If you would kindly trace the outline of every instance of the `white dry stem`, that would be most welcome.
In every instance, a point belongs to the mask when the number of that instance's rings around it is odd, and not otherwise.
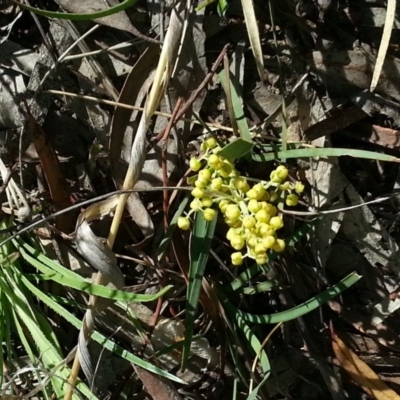
[[[370,87],[370,91],[373,92],[378,84],[378,83],[382,70],[386,58],[387,50],[389,45],[394,23],[396,12],[396,0],[388,0],[387,5],[386,15],[385,22],[380,45],[373,75]]]

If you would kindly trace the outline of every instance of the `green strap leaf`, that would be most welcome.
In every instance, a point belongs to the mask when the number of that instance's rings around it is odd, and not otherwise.
[[[241,138],[247,142],[251,142],[252,140],[242,104],[242,100],[238,93],[238,89],[239,85],[235,77],[230,74],[228,77],[224,69],[218,74],[221,83],[224,89],[225,93],[229,93],[228,86],[226,85],[230,85],[230,92],[232,99],[233,110],[235,118],[239,131]]]
[[[303,148],[301,149],[295,149],[283,151],[276,151],[269,153],[259,155],[257,154],[252,154],[252,160],[259,162],[265,162],[277,159],[299,158],[326,157],[334,157],[347,156],[391,162],[400,162],[400,159],[392,156],[375,152],[355,149],[341,148]]]
[[[261,324],[275,324],[281,322],[286,322],[300,317],[316,309],[325,303],[341,293],[357,282],[362,277],[355,272],[353,272],[347,276],[335,285],[322,293],[295,307],[284,311],[273,314],[261,315],[256,315],[244,312],[236,309],[236,311],[244,321]],[[233,307],[228,301],[225,296],[221,295],[221,302],[228,307]]]
[[[233,161],[242,157],[251,151],[255,143],[238,138],[233,141],[225,146],[224,145],[223,149],[217,154],[229,160]]]
[[[95,330],[92,335],[92,339],[114,353],[134,364],[156,374],[181,384],[187,384],[183,380],[141,359],[130,352],[124,349]],[[21,275],[21,279],[29,290],[40,300],[45,304],[56,312],[69,323],[79,330],[82,328],[82,322],[61,305],[42,292],[27,279]]]
[[[184,371],[190,352],[190,349],[193,335],[193,331],[199,297],[201,289],[204,272],[207,263],[217,221],[217,214],[211,222],[205,220],[202,213],[197,213],[190,245],[190,254],[189,281],[187,291],[185,326],[186,328],[181,367]]]
[[[89,281],[77,274],[63,274],[65,268],[58,264],[53,262],[52,265],[56,267],[60,272],[55,271],[39,261],[26,252],[24,247],[20,246],[19,250],[22,257],[33,266],[43,273],[45,275],[38,275],[38,278],[44,280],[52,280],[62,285],[86,292],[86,293],[117,301],[130,302],[150,302],[156,300],[172,288],[172,286],[167,286],[155,294],[149,295],[130,293],[115,289],[113,289],[100,285],[95,284]]]

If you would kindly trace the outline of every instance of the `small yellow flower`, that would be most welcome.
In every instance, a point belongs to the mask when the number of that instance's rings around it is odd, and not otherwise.
[[[303,193],[305,186],[300,182],[296,182],[295,189],[295,191],[299,194]]]
[[[206,187],[207,183],[208,182],[201,181],[197,179],[194,183],[195,187],[196,187],[200,189],[204,189]]]
[[[257,192],[254,188],[247,191],[246,196],[250,199],[258,200],[258,194]]]
[[[206,196],[201,199],[201,201],[203,206],[206,207],[211,207],[211,206],[213,203],[213,199],[210,197]]]
[[[230,204],[228,200],[224,199],[225,200],[221,200],[218,205],[221,211],[225,214],[226,212],[226,210],[229,204]]]
[[[234,221],[238,220],[241,214],[239,207],[235,204],[229,204],[227,207],[225,214],[228,219]]]
[[[261,203],[254,199],[251,199],[248,204],[248,210],[253,213],[257,213],[261,208],[262,207]]]
[[[248,238],[246,242],[247,242],[248,247],[253,248],[258,244],[258,242],[257,238],[253,235]]]
[[[231,254],[231,260],[233,265],[238,266],[242,265],[243,263],[243,256],[241,252],[236,252]]]
[[[210,155],[207,161],[209,166],[214,169],[217,170],[221,169],[223,165],[223,164],[221,160],[217,155],[213,154],[211,155]]]
[[[190,208],[196,212],[200,211],[202,207],[202,201],[200,199],[196,198],[190,203]]]
[[[286,244],[285,246],[285,241],[282,239],[277,239],[272,247],[272,249],[276,252],[280,252],[284,251]]]
[[[283,227],[283,221],[281,217],[279,216],[275,216],[270,219],[269,224],[273,229],[277,230]]]
[[[242,224],[245,228],[250,229],[254,228],[254,227],[256,224],[256,219],[254,217],[250,216],[245,216],[242,221]]]
[[[186,217],[179,217],[177,223],[178,227],[183,230],[188,230],[190,227],[190,222],[188,218]]]
[[[296,206],[298,204],[298,200],[299,200],[298,196],[294,194],[289,194],[286,198],[286,204],[289,206]]]
[[[212,190],[220,190],[222,186],[223,182],[221,178],[219,177],[212,179],[211,184],[210,186]]]
[[[256,256],[255,260],[258,265],[262,265],[264,264],[268,261],[268,257],[266,253],[265,254],[259,255]]]
[[[256,213],[255,217],[258,222],[264,223],[268,223],[271,217],[265,209],[261,209]]]
[[[259,183],[255,185],[254,185],[253,189],[257,194],[257,200],[259,200],[263,197],[266,192],[266,189],[261,185],[263,184]]]
[[[202,198],[205,194],[204,190],[201,189],[197,187],[195,188],[191,191],[191,195],[196,198]]]
[[[197,172],[201,167],[201,162],[196,158],[191,158],[190,161],[189,165],[191,170],[195,172]]]
[[[209,181],[211,177],[211,173],[209,169],[204,169],[200,171],[199,170],[198,179],[198,180],[203,182],[207,182]]]
[[[238,177],[234,179],[232,183],[233,183],[234,187],[239,190],[242,191],[246,188],[248,187],[248,185],[247,180],[243,177]]]
[[[208,138],[204,141],[205,145],[205,147],[209,149],[213,149],[215,146],[216,148],[217,142],[214,137],[210,137]]]
[[[257,256],[260,255],[264,255],[266,253],[266,249],[263,245],[262,243],[258,243],[254,248],[254,252]]]
[[[286,181],[286,182],[280,185],[279,188],[281,191],[285,191],[289,189],[290,187],[290,182]]]
[[[281,165],[276,168],[276,173],[279,178],[279,179],[284,180],[287,178],[288,174],[288,169],[284,166]]]
[[[245,242],[244,238],[240,235],[238,234],[234,234],[231,239],[230,242],[232,247],[236,250],[240,250],[245,246]]]
[[[232,167],[226,164],[223,164],[222,169],[221,167],[218,171],[218,174],[224,178],[228,178],[230,175],[232,171]]]
[[[206,208],[203,212],[203,216],[205,220],[210,221],[211,221],[215,218],[216,214],[216,211],[214,209],[210,208]]]
[[[262,243],[265,248],[268,249],[272,248],[275,242],[275,238],[272,236],[267,236],[262,239]]]

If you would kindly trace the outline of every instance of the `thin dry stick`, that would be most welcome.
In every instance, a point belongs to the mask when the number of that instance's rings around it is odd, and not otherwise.
[[[114,106],[143,112],[145,108],[141,107],[109,100],[101,99],[96,97],[84,95],[76,94],[74,93],[56,90],[48,90],[43,92],[53,94],[69,97],[73,97],[94,102],[101,104],[105,104]],[[201,123],[195,119],[185,118],[181,118],[180,115],[183,115],[187,110],[186,105],[192,98],[193,94],[188,100],[183,107],[184,111],[180,110],[177,116],[177,120],[181,119],[181,120],[185,122],[189,122],[194,124],[201,125]],[[213,123],[206,123],[207,126],[211,128],[232,132],[232,128]],[[167,118],[171,118],[171,114],[163,112],[158,111],[154,111],[154,115],[162,116]],[[194,101],[194,97],[190,104]],[[160,134],[160,138],[163,136]],[[196,92],[199,90],[198,88]]]
[[[200,124],[200,122],[196,120],[190,120],[183,118],[184,115],[188,110],[204,88],[208,85],[227,52],[230,44],[226,44],[223,48],[221,52],[217,58],[210,71],[196,90],[192,92],[191,96],[189,98],[178,112],[173,121],[173,126],[180,120],[191,122],[196,124]],[[222,130],[228,130],[231,132],[234,130],[231,128],[226,127],[222,128],[218,125],[209,123],[205,123],[210,127],[217,127]],[[157,142],[163,137],[164,133],[162,132],[156,137],[155,142]]]
[[[135,185],[138,179],[146,158],[146,131],[152,117],[168,84],[172,67],[172,63],[175,59],[177,48],[181,40],[181,24],[182,18],[179,14],[182,9],[182,3],[180,3],[177,8],[172,10],[170,23],[163,47],[161,53],[153,84],[150,92],[140,121],[131,152],[131,158],[125,178],[122,189],[127,190],[132,189]],[[107,241],[107,246],[112,250],[118,230],[129,194],[125,193],[120,196],[120,200],[117,206],[111,226]],[[98,297],[90,295],[89,306],[84,317],[82,328],[85,335],[85,339],[89,340],[94,328],[94,313]],[[78,348],[68,382],[69,384],[64,399],[71,400],[74,387],[75,386],[80,366],[79,354],[80,352]],[[96,277],[95,284],[102,284],[104,279],[102,274],[99,272]]]

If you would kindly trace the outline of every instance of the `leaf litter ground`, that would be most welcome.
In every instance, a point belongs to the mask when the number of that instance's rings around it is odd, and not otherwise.
[[[2,186],[2,228],[14,233],[30,221],[76,205],[75,212],[65,213],[3,245],[0,277],[3,397],[12,395],[42,398],[66,395],[77,344],[83,354],[77,389],[71,396],[106,398],[138,397],[160,399],[213,398],[308,399],[399,398],[399,296],[398,159],[399,155],[398,22],[395,18],[375,91],[369,91],[386,17],[384,3],[286,2],[269,6],[254,0],[257,29],[240,1],[231,0],[222,16],[215,3],[196,11],[185,12],[171,67],[168,88],[160,92],[158,114],[147,121],[141,156],[146,155],[135,185],[136,191],[130,195],[111,251],[106,240],[119,199],[111,197],[100,203],[95,197],[123,188],[132,148],[160,57],[160,45],[172,21],[170,4],[143,1],[124,11],[92,22],[34,18],[11,3],[2,9],[0,142]],[[242,267],[232,267],[225,223],[220,217],[213,226],[196,222],[193,234],[174,229],[189,200],[189,191],[159,189],[187,186],[188,161],[199,153],[202,140],[211,133],[227,145],[224,155],[237,158],[236,167],[244,177],[265,180],[278,164],[287,164],[292,181],[300,180],[307,187],[299,205],[284,215],[287,250],[262,267],[246,261]],[[95,330],[90,341],[81,328],[90,295]],[[71,1],[57,1],[65,12],[78,13],[101,9],[94,0],[83,10]],[[97,282],[91,275],[98,270],[106,279]],[[39,6],[60,12],[54,4],[45,2]],[[138,30],[155,41],[138,40]],[[115,107],[114,101],[135,109]],[[80,205],[93,198],[93,206]]]

